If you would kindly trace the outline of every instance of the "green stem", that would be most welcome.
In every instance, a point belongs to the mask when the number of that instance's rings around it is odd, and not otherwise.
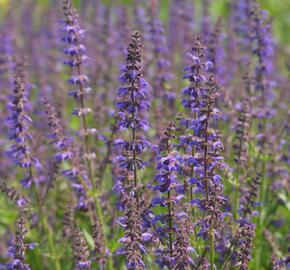
[[[103,215],[101,208],[101,206],[99,200],[98,192],[96,186],[94,175],[93,165],[89,155],[90,155],[89,144],[89,136],[87,128],[87,120],[86,115],[82,114],[82,124],[84,131],[84,143],[86,158],[87,168],[88,166],[89,179],[92,187],[93,195],[93,199],[95,204],[97,215],[98,220],[99,220],[102,231],[103,232],[105,245],[107,244],[107,238],[105,230]],[[108,270],[112,270],[113,265],[112,258],[108,256]],[[83,110],[85,107],[84,100],[84,96],[80,94],[80,105]],[[81,70],[80,65],[79,63],[76,67],[77,67],[77,72],[78,76],[81,76]],[[79,83],[80,91],[82,94],[83,92],[83,86],[81,82]],[[80,64],[79,57],[77,55],[77,60]]]
[[[261,202],[259,222],[258,221],[257,232],[257,242],[256,244],[257,246],[255,270],[260,270],[261,268],[261,258],[263,246],[262,244],[263,240],[263,235],[262,230],[264,225],[267,208],[266,207],[266,196],[268,188],[267,168],[267,166],[266,168],[267,162],[265,158],[264,150],[266,146],[266,140],[264,136],[262,143],[261,149],[259,155],[260,156],[262,156],[261,172],[262,176],[261,188],[259,196],[259,201]],[[262,126],[262,131],[264,135],[265,137],[266,135],[266,129],[267,119],[263,117]],[[265,101],[262,103],[265,104]]]
[[[238,163],[237,170],[237,174],[235,182],[234,200],[234,218],[237,219],[239,215],[238,213],[239,205],[239,186],[240,170],[240,166]]]
[[[172,221],[171,204],[171,193],[169,189],[168,192],[168,215],[169,221],[168,219],[169,227],[169,240],[170,248],[169,246],[170,250],[170,260],[173,256],[173,241],[172,237],[173,239],[172,230]]]
[[[107,167],[109,163],[112,149],[114,140],[114,136],[117,131],[117,126],[116,121],[113,125],[111,133],[107,146],[107,150],[106,155],[101,164],[99,168],[99,175],[98,179],[102,190],[103,190],[103,179],[106,172]]]
[[[61,267],[59,255],[56,249],[54,244],[52,232],[48,225],[47,220],[45,217],[45,215],[42,215],[41,219],[42,221],[42,223],[47,234],[49,247],[51,251],[53,256],[55,259],[55,268],[56,270],[60,270],[62,269]]]
[[[256,270],[260,270],[261,268],[261,258],[263,246],[262,243],[263,239],[263,235],[262,230],[264,225],[266,213],[265,202],[266,204],[266,195],[268,187],[268,180],[266,176],[266,162],[267,161],[263,160],[262,167],[262,183],[260,195],[260,199],[261,205],[264,207],[260,207],[260,213],[259,221],[257,227],[256,239],[257,243],[256,261],[255,268]]]
[[[33,190],[35,195],[36,201],[36,205],[39,217],[44,228],[47,234],[49,246],[49,248],[52,254],[55,259],[55,269],[57,270],[61,270],[61,267],[57,251],[54,244],[53,237],[49,228],[49,226],[46,217],[43,213],[42,208],[42,204],[40,200],[40,196],[37,191],[36,187],[36,183],[34,183],[33,186]],[[34,179],[34,174],[32,166],[29,166],[29,173],[31,178]]]
[[[214,270],[214,230],[212,221],[211,220],[210,229],[210,270]]]

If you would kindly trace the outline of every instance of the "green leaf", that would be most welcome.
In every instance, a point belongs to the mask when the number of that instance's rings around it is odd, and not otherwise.
[[[284,204],[290,213],[290,203],[289,196],[286,195],[288,195],[286,191],[284,190],[283,190],[279,192],[278,195],[279,198]]]
[[[92,235],[85,229],[83,229],[84,236],[90,248],[94,248],[94,241]]]

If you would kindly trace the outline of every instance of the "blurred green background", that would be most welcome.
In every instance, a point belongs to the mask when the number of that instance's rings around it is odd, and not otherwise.
[[[263,8],[269,11],[270,16],[273,20],[273,28],[274,34],[280,42],[288,47],[290,44],[290,36],[288,33],[290,30],[290,0],[260,0],[260,3]],[[214,17],[221,16],[226,16],[229,10],[229,6],[233,0],[212,0],[212,13]],[[161,8],[161,17],[166,20],[169,8],[170,0],[159,0]],[[103,0],[103,3],[110,5],[116,5],[122,3],[130,5],[135,0]],[[7,9],[8,5],[11,0],[0,0],[0,16],[2,17]],[[44,8],[51,4],[52,0],[37,0],[35,1],[40,9]],[[193,0],[196,6],[196,11],[197,17],[200,13],[198,11],[202,0]],[[80,7],[84,2],[86,0],[74,0],[76,6]],[[30,0],[15,0],[17,1],[21,1],[25,2]],[[150,0],[143,0],[141,2],[145,3]]]

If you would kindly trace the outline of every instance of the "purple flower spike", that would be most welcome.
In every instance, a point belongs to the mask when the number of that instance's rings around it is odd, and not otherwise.
[[[123,70],[120,80],[124,85],[118,90],[119,96],[119,100],[116,104],[119,111],[119,119],[118,124],[120,128],[128,129],[131,134],[131,140],[125,141],[116,139],[115,143],[121,154],[117,159],[119,162],[119,168],[122,173],[118,182],[118,190],[121,194],[121,200],[120,205],[126,211],[121,223],[125,230],[125,236],[119,240],[124,246],[119,253],[125,255],[128,269],[145,269],[145,267],[142,256],[145,252],[145,248],[143,244],[144,237],[147,239],[150,233],[144,231],[150,224],[146,208],[141,211],[140,201],[143,200],[141,195],[139,199],[138,190],[139,188],[137,171],[143,169],[149,164],[138,158],[144,150],[153,148],[153,146],[139,134],[145,126],[146,121],[143,118],[145,112],[149,106],[147,99],[151,90],[149,85],[142,76],[141,57],[141,36],[140,32],[136,31],[132,34],[132,39],[129,45],[126,60],[126,66]],[[126,181],[128,190],[124,191]],[[119,182],[120,180],[124,183]]]
[[[21,74],[17,73],[14,78],[13,85],[14,83],[13,95],[11,103],[7,104],[10,111],[10,116],[7,121],[10,127],[9,139],[14,141],[15,143],[10,147],[10,151],[7,152],[9,156],[16,165],[22,168],[27,168],[27,176],[25,176],[21,182],[25,188],[29,188],[32,184],[36,184],[36,180],[32,174],[32,168],[40,168],[41,166],[39,162],[36,158],[32,156],[32,150],[30,144],[32,141],[32,136],[29,132],[29,125],[32,121],[30,117],[27,114],[27,109],[28,105],[27,94],[24,83],[24,78]]]

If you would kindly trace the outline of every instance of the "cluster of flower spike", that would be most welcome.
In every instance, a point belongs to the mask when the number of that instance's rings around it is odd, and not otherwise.
[[[243,193],[245,193],[241,200],[241,206],[239,210],[240,214],[240,217],[238,221],[239,226],[230,246],[230,254],[226,260],[225,265],[231,260],[236,264],[240,264],[240,269],[245,270],[249,270],[248,266],[251,259],[251,252],[253,248],[253,240],[255,236],[255,225],[252,221],[252,217],[257,214],[253,209],[257,204],[256,200],[258,195],[259,188],[262,175],[258,174],[248,181],[248,189]]]
[[[123,206],[125,209],[125,216],[119,219],[119,224],[123,227],[125,232],[124,237],[119,240],[125,246],[118,252],[124,254],[127,260],[127,265],[128,269],[144,269],[145,265],[143,261],[142,256],[145,251],[144,242],[148,235],[143,233],[142,219],[141,200],[138,195],[138,177],[137,173],[139,169],[143,169],[146,163],[137,157],[146,149],[151,147],[150,143],[139,136],[138,133],[148,125],[142,114],[149,106],[147,99],[149,95],[149,86],[142,76],[141,65],[141,49],[142,45],[140,32],[135,31],[132,35],[132,39],[129,45],[126,60],[126,65],[119,80],[125,85],[117,90],[120,98],[116,105],[119,111],[118,115],[119,119],[118,124],[121,129],[128,129],[131,134],[131,140],[118,140],[116,143],[122,155],[118,158],[120,163],[120,167],[123,171],[125,176],[123,179],[122,187],[118,190],[126,193],[121,195],[123,198]],[[123,189],[127,186],[130,188]]]
[[[247,144],[249,140],[250,118],[251,117],[249,111],[249,100],[248,98],[244,98],[241,105],[241,108],[239,108],[239,114],[237,122],[235,127],[236,137],[236,144],[234,144],[234,148],[235,156],[234,160],[238,166],[242,165],[246,165],[247,157]]]
[[[68,82],[74,85],[81,84],[82,86],[89,81],[88,77],[83,74],[79,74],[78,70],[80,66],[88,62],[88,57],[84,54],[86,50],[84,44],[80,43],[84,36],[85,30],[80,28],[78,24],[78,18],[75,10],[73,10],[71,1],[67,0],[69,1],[64,1],[63,9],[66,17],[65,23],[63,30],[65,34],[62,40],[69,45],[64,51],[65,54],[68,55],[68,59],[63,63],[73,68],[76,68],[76,74],[71,77]],[[83,88],[70,92],[71,96],[77,97],[81,96],[88,92],[88,89],[84,87]]]
[[[155,250],[156,258],[157,263],[162,267],[166,265],[170,267],[172,263],[173,255],[173,235],[175,227],[174,221],[176,220],[177,211],[175,211],[176,206],[184,196],[178,192],[178,162],[179,156],[173,147],[173,140],[175,136],[175,127],[173,123],[170,123],[167,129],[165,130],[160,142],[159,149],[159,154],[157,160],[157,173],[155,176],[156,184],[154,185],[154,189],[159,191],[155,198],[152,201],[152,207],[159,206],[166,209],[163,213],[155,214],[154,220],[157,236],[162,244],[160,247]]]
[[[75,223],[74,208],[71,204],[69,204],[66,209],[65,211],[63,223],[63,236],[72,238],[72,244],[74,259],[74,269],[76,270],[91,269],[91,260],[89,259],[90,253],[83,233],[80,229]]]
[[[21,5],[15,9],[13,0],[0,28],[0,85],[3,90],[0,95],[0,131],[9,131],[9,141],[0,134],[0,202],[4,204],[3,216],[0,220],[0,230],[5,234],[0,243],[0,258],[8,250],[9,259],[1,259],[0,268],[29,270],[31,265],[57,270],[71,266],[75,269],[157,269],[191,270],[237,269],[248,270],[254,262],[256,269],[266,269],[270,262],[262,256],[273,254],[273,269],[284,269],[289,262],[283,255],[288,243],[280,236],[285,232],[289,170],[289,109],[287,104],[289,80],[286,74],[290,69],[278,72],[288,53],[284,46],[274,55],[268,16],[258,6],[258,0],[232,0],[228,14],[213,22],[210,15],[212,0],[203,0],[199,7],[202,14],[195,17],[193,0],[171,0],[168,18],[161,20],[167,7],[160,6],[157,0],[135,0],[129,8],[118,1],[118,5],[103,5],[101,0],[79,1],[80,18],[72,3],[76,0],[62,0],[63,17],[61,34],[55,23],[59,15],[56,0],[52,0],[53,4],[46,7],[44,12],[32,1],[18,1]],[[20,54],[29,61],[29,78],[38,86],[29,100],[25,76],[24,60],[13,66]],[[120,86],[115,93],[117,71],[128,42],[125,64],[121,67]],[[22,214],[15,225],[15,237],[8,241],[15,210]],[[41,241],[41,250],[35,253],[27,251],[36,244],[28,244],[27,237]],[[187,55],[188,65],[184,71],[183,82],[177,74],[184,63],[183,51],[191,51]],[[63,78],[67,78],[70,99],[66,101]],[[12,77],[13,92],[6,111],[7,96]],[[227,144],[226,155],[228,165],[224,163],[222,139]],[[130,43],[127,39],[129,32],[137,27],[140,31],[133,32]],[[141,32],[145,37],[145,52],[142,51]],[[18,181],[22,177],[21,184],[28,189],[19,190]],[[63,219],[63,233],[59,229],[59,218]],[[192,43],[192,32],[202,32],[198,35]],[[26,227],[35,230],[28,236]],[[274,79],[279,86],[272,90]],[[44,165],[40,169],[36,156]],[[43,113],[49,126],[43,124]],[[159,150],[155,149],[154,143],[159,142]],[[255,206],[259,206],[260,216],[255,210]],[[10,76],[14,67],[16,76]],[[8,148],[8,153],[12,163],[5,155]],[[33,19],[43,15],[43,20]],[[61,210],[69,203],[67,211]],[[77,137],[69,136],[76,131]],[[246,74],[244,85],[242,75]],[[180,87],[185,87],[180,94]]]
[[[120,98],[116,105],[119,111],[118,115],[119,119],[118,124],[120,128],[129,129],[132,134],[132,139],[129,141],[119,141],[118,144],[122,148],[124,155],[121,159],[121,167],[127,170],[136,172],[139,169],[145,168],[145,162],[137,158],[145,149],[151,146],[149,142],[146,140],[138,138],[136,133],[141,129],[146,129],[148,126],[148,122],[142,117],[142,113],[149,108],[149,104],[147,100],[149,93],[149,85],[142,76],[141,69],[141,36],[140,32],[134,32],[132,35],[132,40],[128,48],[128,53],[126,59],[126,66],[119,80],[125,85],[117,90]],[[136,179],[134,179],[135,183],[134,184],[136,187]]]
[[[54,157],[56,161],[61,162],[72,158],[72,153],[69,148],[71,141],[65,136],[63,128],[60,120],[55,109],[47,98],[43,98],[43,103],[45,112],[50,130],[49,138],[51,139],[51,144],[54,145],[57,152]]]
[[[232,6],[232,20],[233,29],[237,34],[237,41],[242,49],[245,51],[250,50],[251,46],[251,38],[250,36],[251,34],[249,22],[250,18],[251,7],[250,0],[235,0]]]
[[[77,133],[77,135],[84,139],[83,149],[77,145],[71,148],[72,156],[72,168],[63,172],[68,178],[74,182],[73,186],[79,199],[78,208],[83,209],[88,209],[88,199],[86,195],[88,189],[91,188],[95,190],[95,183],[94,170],[92,161],[96,158],[96,154],[90,150],[90,135],[95,135],[98,131],[94,128],[88,128],[88,117],[91,112],[91,108],[85,106],[85,97],[91,92],[91,88],[88,86],[89,78],[83,72],[82,67],[88,62],[88,58],[85,54],[86,48],[82,42],[84,37],[85,30],[80,27],[78,23],[78,16],[75,9],[73,8],[71,0],[63,0],[63,11],[65,17],[63,31],[64,32],[63,41],[68,45],[64,52],[68,59],[63,64],[70,66],[72,75],[68,81],[69,84],[77,88],[69,92],[69,95],[74,97],[77,101],[78,107],[74,109],[73,114],[80,118],[80,121],[82,126]],[[89,171],[85,171],[83,162],[86,163]]]
[[[25,243],[25,236],[27,235],[28,231],[26,227],[26,223],[25,219],[21,217],[17,220],[16,224],[17,230],[15,234],[15,237],[14,242],[8,249],[8,254],[12,259],[12,261],[7,264],[7,270],[16,270],[14,269],[30,270],[31,268],[24,262],[25,254],[26,250],[33,249],[37,245],[34,243],[28,243],[30,244]]]
[[[252,19],[251,34],[252,32],[251,38],[253,46],[252,54],[257,57],[257,61],[255,71],[255,84],[256,96],[259,100],[259,105],[255,113],[258,118],[263,119],[269,118],[273,115],[273,111],[270,110],[271,100],[273,94],[272,89],[275,85],[272,74],[274,68],[272,59],[273,55],[273,42],[271,34],[271,27],[268,21],[269,19],[266,11],[260,9],[258,4],[254,0],[251,6],[251,15]],[[265,127],[263,122],[260,128],[262,133],[265,133]],[[265,134],[261,135],[265,137]]]
[[[55,109],[47,98],[43,98],[44,111],[47,118],[48,125],[50,130],[48,137],[50,138],[50,142],[54,147],[56,152],[53,157],[54,159],[52,163],[56,162],[60,163],[66,161],[70,161],[71,165],[69,169],[63,170],[62,173],[67,179],[71,181],[72,185],[77,196],[79,200],[77,207],[80,209],[87,209],[87,200],[85,196],[85,192],[84,188],[80,182],[78,177],[80,177],[89,185],[86,172],[83,167],[82,161],[80,157],[81,155],[79,148],[73,144],[73,139],[66,136],[60,119]]]
[[[123,244],[123,247],[119,250],[119,254],[125,255],[127,268],[133,270],[140,270],[145,269],[145,264],[143,260],[143,255],[146,251],[144,244],[146,235],[143,236],[142,231],[141,217],[138,202],[134,196],[129,196],[126,202],[126,207],[125,216],[119,220],[119,224],[123,227],[124,231],[124,236],[118,241]]]
[[[172,79],[172,75],[169,71],[170,65],[171,65],[167,55],[168,53],[168,47],[165,35],[164,34],[164,28],[160,19],[155,16],[152,10],[152,15],[149,22],[148,29],[150,41],[152,45],[153,49],[152,61],[154,62],[155,68],[154,72],[155,74],[154,84],[152,85],[153,89],[153,97],[165,98],[169,100],[169,101],[175,97],[170,90],[170,85],[169,81]]]
[[[27,114],[27,104],[28,106],[27,94],[24,83],[23,78],[20,74],[16,74],[13,82],[14,86],[13,93],[13,97],[12,102],[8,104],[11,114],[8,120],[8,124],[10,124],[10,130],[9,139],[15,142],[10,148],[9,155],[16,165],[28,169],[27,174],[20,182],[25,187],[29,187],[33,184],[36,184],[36,180],[33,176],[31,172],[32,168],[40,166],[38,159],[32,156],[32,150],[30,144],[32,140],[32,136],[29,131],[28,124],[32,122],[32,120]]]
[[[218,95],[217,90],[217,85],[213,76],[207,72],[212,69],[212,63],[203,61],[205,47],[201,36],[198,36],[192,50],[193,54],[189,54],[192,64],[186,70],[185,79],[189,80],[190,85],[183,90],[185,97],[183,100],[183,105],[189,112],[189,117],[182,120],[181,123],[184,127],[186,134],[181,137],[181,144],[186,150],[183,160],[184,166],[182,171],[185,175],[188,182],[189,190],[187,192],[192,205],[197,205],[199,209],[203,212],[202,218],[194,225],[200,229],[197,235],[201,236],[205,239],[214,238],[214,236],[218,236],[224,216],[222,208],[226,201],[223,192],[222,178],[219,173],[224,160],[220,154],[223,149],[223,145],[220,139],[221,135],[219,131],[213,128],[214,121],[219,117],[219,112],[215,107],[215,101]]]

